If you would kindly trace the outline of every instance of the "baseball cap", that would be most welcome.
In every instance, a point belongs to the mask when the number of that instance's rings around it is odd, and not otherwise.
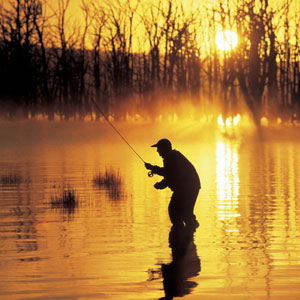
[[[163,138],[165,139],[160,139],[157,143],[151,146],[151,147],[166,148],[172,148],[171,142],[167,139]]]

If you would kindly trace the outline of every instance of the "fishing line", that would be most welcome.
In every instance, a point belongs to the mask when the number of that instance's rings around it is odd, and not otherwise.
[[[101,109],[94,99],[91,99],[93,103],[94,103],[96,107],[103,116],[104,118],[108,123],[114,130],[122,139],[130,148],[144,164],[146,162],[143,159],[129,143],[116,127],[112,124],[106,115]]]

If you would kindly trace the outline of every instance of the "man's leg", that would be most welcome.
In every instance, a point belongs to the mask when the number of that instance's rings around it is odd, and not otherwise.
[[[171,198],[168,209],[170,220],[174,226],[183,226],[183,219],[182,200],[184,200],[185,199],[181,199],[180,194],[181,193],[175,192],[174,192]]]
[[[194,207],[198,196],[199,190],[200,189],[192,189],[188,191],[187,190],[185,202],[184,213],[183,219],[187,226],[189,226],[197,228],[199,225],[198,220],[197,222],[196,217],[194,214]]]

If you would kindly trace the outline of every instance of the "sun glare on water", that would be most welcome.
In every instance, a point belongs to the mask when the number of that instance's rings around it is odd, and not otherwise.
[[[238,38],[236,33],[232,31],[228,30],[223,31],[225,32],[218,32],[216,36],[216,40],[215,41],[218,48],[223,51],[229,51],[233,49],[237,46],[238,42]]]

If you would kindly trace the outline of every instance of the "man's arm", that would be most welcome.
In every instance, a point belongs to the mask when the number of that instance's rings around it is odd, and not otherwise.
[[[151,170],[153,174],[156,174],[161,176],[165,176],[165,169],[162,167],[152,165],[148,163],[145,163],[145,165],[146,169]]]
[[[154,184],[154,187],[157,189],[163,189],[167,187],[168,186],[166,181],[164,178],[163,180]]]

